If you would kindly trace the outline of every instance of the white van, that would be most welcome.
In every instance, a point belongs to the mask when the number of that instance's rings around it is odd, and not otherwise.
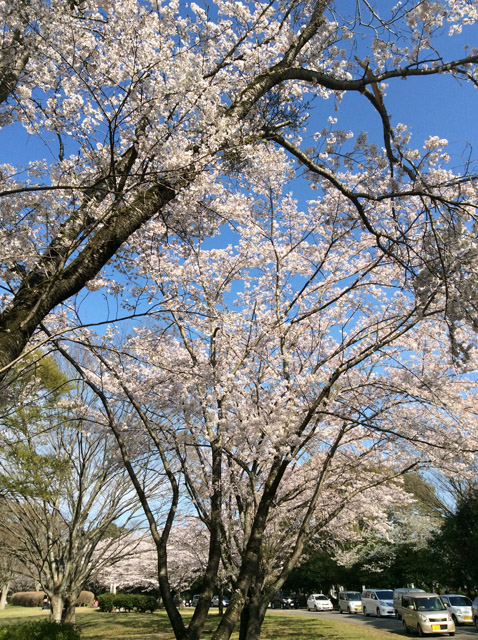
[[[394,610],[396,618],[400,620],[402,617],[402,599],[403,595],[407,593],[424,592],[424,590],[415,588],[411,588],[405,587],[407,588],[398,588],[393,591],[393,602]]]
[[[355,591],[340,591],[338,597],[338,609],[339,613],[346,612],[350,614],[354,613],[354,614],[358,613],[362,611],[361,594]]]
[[[362,604],[362,612],[365,616],[372,615],[376,615],[377,617],[388,616],[394,616],[395,614],[393,606],[393,590],[389,589],[367,589],[362,592],[361,600]]]

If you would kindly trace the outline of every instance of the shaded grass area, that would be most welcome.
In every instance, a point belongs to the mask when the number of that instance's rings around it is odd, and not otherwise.
[[[101,611],[84,608],[78,608],[76,612],[77,625],[81,632],[82,640],[175,640],[166,614],[162,611],[153,613],[102,613]],[[267,615],[262,629],[261,640],[393,640],[404,636],[356,624],[322,618],[299,616],[286,616],[275,613]],[[0,627],[21,622],[22,621],[47,618],[50,613],[37,608],[17,607],[8,607],[4,611],[0,611]],[[213,612],[209,617],[203,636],[203,640],[209,640],[219,621],[219,615]],[[192,615],[192,610],[185,610],[183,614],[186,620]],[[237,640],[237,633],[234,633],[231,640]]]

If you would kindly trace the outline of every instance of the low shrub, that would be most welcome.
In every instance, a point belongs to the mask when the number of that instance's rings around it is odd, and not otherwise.
[[[44,591],[32,591],[30,592],[17,592],[12,595],[9,601],[11,605],[18,606],[25,606],[30,607],[43,606]],[[81,591],[76,606],[91,606],[94,601],[94,594],[89,591]]]
[[[41,621],[35,621],[19,624],[11,625],[0,629],[0,640],[81,640],[80,633],[75,625],[67,623],[63,624],[59,624],[46,620]]]
[[[11,605],[18,606],[33,607],[42,606],[43,601],[44,593],[43,591],[33,591],[29,592],[20,592],[14,593],[11,597],[9,601]]]
[[[105,593],[98,596],[98,602],[100,610],[106,612],[110,612],[114,610],[123,610],[127,612],[130,611],[135,610],[143,613],[148,611],[152,612],[159,608],[155,597],[139,594],[133,594],[121,593],[117,594]]]
[[[118,609],[126,611],[132,611],[135,607],[136,603],[135,598],[135,594],[120,593],[115,595],[114,602],[114,606]]]
[[[139,596],[137,603],[136,608],[138,612],[144,613],[148,611],[152,613],[158,608],[158,604],[156,598],[149,596]]]
[[[82,606],[89,607],[93,605],[95,598],[94,594],[93,592],[84,590],[80,592],[80,595],[77,601],[76,606]]]
[[[105,612],[109,612],[113,611],[114,605],[114,600],[115,594],[109,593],[99,594],[98,600],[98,604],[101,611]]]

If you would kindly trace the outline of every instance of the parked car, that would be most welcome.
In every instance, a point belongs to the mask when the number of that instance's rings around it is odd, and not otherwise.
[[[401,617],[402,609],[402,597],[405,593],[418,592],[424,592],[424,589],[412,588],[407,587],[405,588],[398,588],[393,591],[393,602],[394,610],[396,618],[400,620],[402,616]]]
[[[393,603],[393,590],[389,589],[367,589],[362,592],[361,600],[362,602],[362,612],[365,616],[372,615],[376,615],[377,617],[388,616],[394,616],[395,614]]]
[[[270,607],[273,609],[289,609],[296,608],[296,602],[294,598],[286,596],[280,593],[279,593],[270,601]]]
[[[476,629],[478,630],[478,597],[477,597],[473,600],[472,605],[472,620],[474,624]]]
[[[352,591],[340,591],[338,595],[338,612],[341,613],[346,612],[350,614],[354,613],[354,614],[358,613],[362,611],[361,595],[360,592]]]
[[[455,626],[462,624],[473,624],[472,607],[472,601],[467,596],[460,594],[444,594],[440,596],[448,611],[452,616]]]
[[[192,601],[191,603],[193,607],[196,607],[200,598],[200,596],[201,595],[197,594],[193,596]]]
[[[211,602],[212,606],[216,607],[220,606],[219,605],[220,600],[218,595],[214,595]],[[230,600],[226,597],[222,597],[222,607],[226,607],[230,604]]]
[[[328,597],[323,594],[310,594],[307,600],[307,609],[308,611],[312,610],[319,611],[333,610],[333,605],[331,601]]]
[[[449,612],[438,594],[428,593],[409,593],[402,596],[402,623],[405,632],[416,632],[419,636],[423,636],[427,634],[447,634],[451,636],[455,636],[455,625],[451,613]]]

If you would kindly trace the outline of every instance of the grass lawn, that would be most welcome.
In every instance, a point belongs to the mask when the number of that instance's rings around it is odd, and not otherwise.
[[[153,614],[123,613],[108,613],[86,608],[78,608],[76,618],[83,640],[174,640],[166,614],[162,611]],[[262,629],[261,640],[318,640],[322,639],[333,640],[388,640],[397,639],[403,636],[347,622],[301,616],[287,616],[274,612],[267,615]],[[24,621],[28,619],[40,619],[48,617],[49,613],[38,608],[8,607],[0,613],[0,627]],[[203,636],[204,640],[209,639],[218,619],[217,614],[212,613]],[[186,609],[184,613],[185,617],[192,615],[192,611]],[[237,640],[237,634],[233,634],[232,640]]]

